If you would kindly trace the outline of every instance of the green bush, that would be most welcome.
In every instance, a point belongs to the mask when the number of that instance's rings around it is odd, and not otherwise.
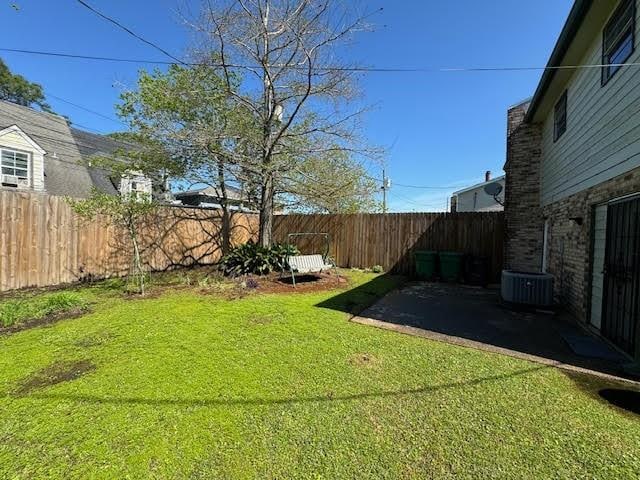
[[[376,265],[372,267],[371,270],[374,273],[382,273],[384,272],[384,268],[380,265]]]
[[[235,276],[248,274],[265,275],[273,271],[281,271],[287,268],[286,258],[291,255],[295,255],[299,253],[296,247],[288,245],[279,244],[275,244],[269,248],[262,247],[252,242],[231,249],[230,253],[223,258],[221,264],[223,273],[228,276]]]
[[[60,292],[44,296],[10,300],[0,303],[0,326],[7,327],[27,320],[40,319],[52,315],[76,309],[85,309],[88,305],[85,299],[76,293],[68,292]]]

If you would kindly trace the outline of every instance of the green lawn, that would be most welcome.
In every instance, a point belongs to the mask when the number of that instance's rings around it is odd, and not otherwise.
[[[92,302],[91,314],[0,337],[0,478],[114,478],[201,479],[272,478],[418,478],[640,478],[640,419],[600,401],[593,393],[601,384],[569,377],[561,371],[515,359],[411,337],[350,323],[344,310],[354,310],[394,284],[394,279],[351,271],[351,284],[343,290],[291,295],[254,293],[234,300],[220,293],[201,294],[198,288],[168,291],[159,297],[135,301],[106,290],[79,289],[77,293]]]

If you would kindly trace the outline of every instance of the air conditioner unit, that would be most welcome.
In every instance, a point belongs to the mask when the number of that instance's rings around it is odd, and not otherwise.
[[[19,179],[17,176],[13,175],[2,175],[1,178],[1,183],[6,185],[15,186],[17,187],[19,183]]]
[[[30,186],[29,180],[28,179],[20,178],[22,179],[18,179],[18,187],[21,188],[29,188]]]
[[[501,292],[503,300],[510,303],[524,305],[543,307],[549,307],[553,305],[553,276],[549,274],[520,272],[506,270],[502,272]]]

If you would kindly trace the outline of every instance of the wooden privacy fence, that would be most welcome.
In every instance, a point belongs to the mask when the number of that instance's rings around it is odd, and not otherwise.
[[[126,274],[130,270],[131,256],[128,235],[114,227],[107,226],[104,217],[88,223],[77,218],[64,198],[32,193],[0,191],[0,291],[36,286],[49,286],[89,279]],[[500,213],[406,214],[304,215],[276,216],[274,223],[274,239],[285,243],[288,233],[307,232],[325,232],[331,235],[330,255],[339,266],[365,268],[380,265],[388,271],[406,274],[414,274],[413,253],[417,250],[453,251],[488,257],[492,276],[495,281],[499,278],[503,260],[504,215]],[[163,207],[147,218],[140,231],[143,258],[149,269],[159,271],[182,266],[215,264],[221,257],[221,224],[219,211],[195,209]],[[257,215],[237,213],[232,218],[232,245],[257,239]],[[295,241],[304,253],[323,252],[322,238],[303,237]]]
[[[127,234],[114,227],[107,227],[103,217],[87,223],[77,218],[64,198],[32,193],[0,191],[0,291],[35,286],[48,286],[88,279],[127,274],[131,263],[131,251]],[[164,207],[148,217],[140,231],[143,259],[151,270],[159,271],[181,266],[216,264],[221,255],[221,224],[219,211],[195,209]],[[240,244],[256,238],[258,221],[256,215],[236,214],[232,217],[232,244]]]
[[[305,232],[322,232],[331,234],[330,254],[339,267],[357,267],[362,268],[380,265],[388,271],[412,275],[415,271],[413,253],[418,250],[452,251],[488,257],[491,277],[494,281],[499,278],[503,263],[504,216],[502,212],[487,213],[411,213],[389,214],[319,215],[294,215],[276,216],[274,223],[274,238],[280,242],[286,242],[288,233]],[[323,252],[322,238],[302,237],[295,242],[304,253]]]

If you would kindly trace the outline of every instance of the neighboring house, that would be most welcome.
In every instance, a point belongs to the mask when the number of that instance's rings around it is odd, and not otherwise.
[[[582,65],[607,65],[599,67],[558,69],[546,69],[533,98],[509,109],[506,173],[506,266],[511,269],[549,272],[554,275],[556,300],[631,357],[640,358],[639,324],[640,294],[640,67],[619,65],[640,62],[638,0],[576,0],[549,62],[550,67]]]
[[[451,212],[490,212],[503,211],[504,197],[505,177],[503,176],[492,179],[489,170],[485,175],[485,182],[454,192],[451,199]],[[497,184],[501,186],[501,192],[495,196],[488,194],[485,188],[489,185]]]
[[[221,193],[219,189],[212,187],[199,188],[182,192],[175,192],[173,195],[177,202],[187,206],[192,206],[204,208],[221,208]],[[248,195],[239,188],[230,185],[226,185],[226,191],[228,203],[231,209],[243,211],[256,211],[255,202],[250,200]]]
[[[0,101],[0,144],[1,166],[0,189],[40,192],[58,196],[66,196],[82,198],[89,196],[93,188],[112,194],[130,194],[139,195],[152,193],[152,181],[141,175],[133,173],[125,176],[116,176],[103,169],[90,166],[92,158],[109,156],[123,149],[123,143],[102,135],[98,135],[73,128],[65,118],[54,114],[39,111],[5,101]]]

